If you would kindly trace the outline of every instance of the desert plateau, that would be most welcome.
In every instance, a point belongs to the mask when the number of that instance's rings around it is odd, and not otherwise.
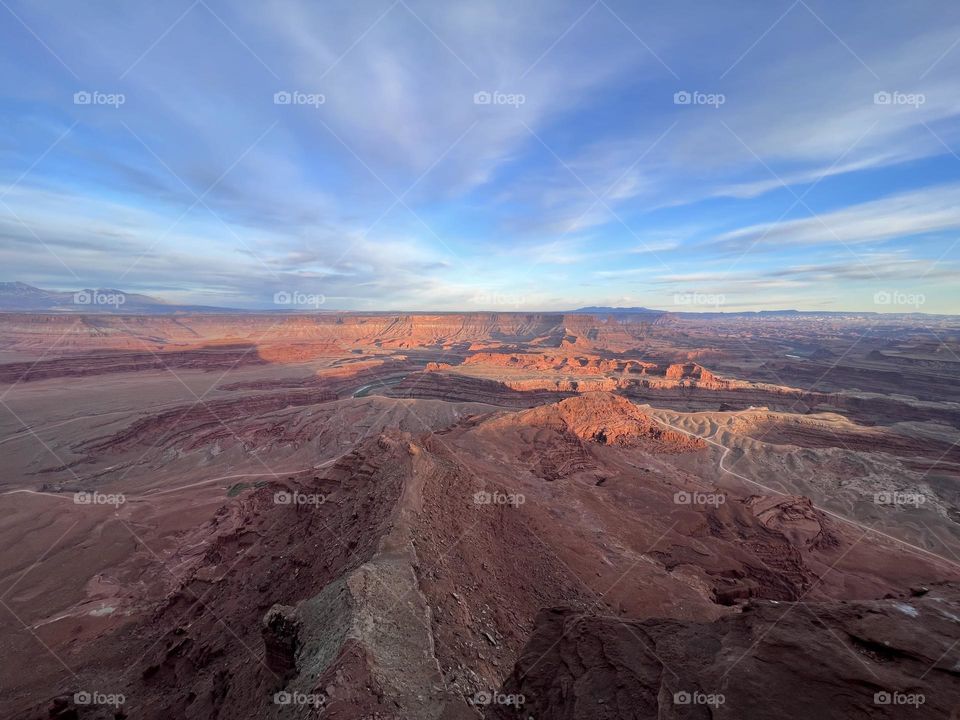
[[[4,471],[2,488],[3,688],[17,718],[121,717],[532,718],[696,717],[673,697],[723,696],[712,717],[778,717],[793,694],[791,677],[803,672],[809,696],[791,717],[824,716],[817,698],[832,698],[834,717],[898,717],[903,708],[874,705],[875,693],[923,694],[925,711],[956,712],[958,702],[960,472],[960,322],[946,318],[925,329],[904,318],[759,317],[703,320],[679,316],[493,313],[374,315],[356,314],[139,317],[10,314],[0,315]],[[125,698],[122,707],[74,702],[84,691]],[[278,704],[274,698],[310,698],[313,704]]]

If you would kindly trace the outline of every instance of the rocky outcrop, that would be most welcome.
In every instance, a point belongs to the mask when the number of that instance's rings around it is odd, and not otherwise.
[[[610,392],[615,390],[621,385],[615,378],[580,378],[576,379],[560,378],[556,379],[550,378],[537,378],[535,379],[505,379],[501,382],[507,387],[524,392],[546,391],[569,394],[597,392],[605,391]]]
[[[545,405],[491,422],[491,426],[512,424],[551,428],[602,445],[640,445],[663,452],[681,452],[701,449],[707,446],[701,439],[671,430],[658,423],[640,408],[625,398],[611,393],[599,392],[572,397],[555,404]]]
[[[442,362],[428,362],[423,371],[428,372],[448,370],[453,367],[451,364]]]
[[[680,388],[687,390],[697,388],[712,390],[725,390],[733,388],[751,388],[751,383],[722,379],[697,363],[665,364],[631,359],[609,358],[591,354],[576,354],[480,352],[467,357],[463,363],[462,371],[469,374],[475,367],[487,373],[494,369],[504,369],[502,382],[517,389],[556,389],[568,391],[587,392],[633,388],[639,386],[661,390]]]
[[[264,663],[278,678],[281,685],[296,672],[296,660],[301,644],[300,634],[301,628],[301,619],[297,616],[295,607],[281,605],[274,605],[263,618],[261,629],[264,647]]]
[[[480,352],[472,355],[464,361],[464,365],[477,365],[525,370],[559,372],[567,374],[588,375],[615,373],[629,373],[637,375],[655,372],[658,366],[654,363],[637,360],[627,360],[603,358],[595,355],[581,354],[568,354],[560,355],[549,353],[502,353]]]
[[[844,718],[953,718],[960,709],[960,674],[955,649],[960,640],[960,594],[956,585],[942,585],[920,595],[853,603],[782,603],[751,600],[740,613],[706,624],[659,620],[636,621],[589,615],[567,609],[547,609],[537,617],[536,626],[512,673],[487,708],[486,719],[505,720],[520,716],[558,720],[662,720],[666,718],[750,718],[757,720]]]
[[[765,527],[786,537],[794,547],[806,549],[832,550],[838,547],[840,543],[839,537],[832,530],[825,515],[814,508],[810,499],[805,497],[775,496],[752,496],[746,500],[745,504]]]
[[[668,366],[664,374],[666,379],[710,389],[719,389],[728,387],[729,383],[721,380],[701,365],[693,363],[685,364],[672,364]]]

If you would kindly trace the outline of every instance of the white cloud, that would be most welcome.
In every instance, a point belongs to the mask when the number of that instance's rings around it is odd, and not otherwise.
[[[720,235],[710,245],[726,250],[739,251],[749,248],[780,248],[786,245],[799,246],[843,243],[852,245],[945,230],[960,229],[960,185],[950,184],[897,194],[811,217],[780,222],[754,225]]]

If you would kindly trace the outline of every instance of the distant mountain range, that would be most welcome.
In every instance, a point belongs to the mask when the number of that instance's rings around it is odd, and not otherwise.
[[[859,315],[865,313],[855,313],[847,311],[800,311],[791,309],[785,310],[773,310],[726,312],[719,310],[691,311],[685,310],[659,310],[642,307],[626,307],[590,306],[573,310],[574,314],[610,315],[608,314],[641,315],[646,314],[659,316],[667,314],[690,316],[700,316],[721,315],[733,317],[774,316],[829,315]]]
[[[89,288],[73,292],[46,290],[18,281],[0,283],[0,312],[152,315],[198,313],[236,314],[247,313],[284,313],[311,312],[308,307],[278,307],[253,310],[212,306],[172,304],[147,295],[106,288]],[[726,317],[731,318],[849,316],[880,315],[876,312],[772,310],[728,312],[718,311],[670,311],[639,307],[588,306],[569,311],[554,311],[545,314],[585,314],[602,316],[617,315],[643,316],[657,318],[669,315],[692,318]],[[923,313],[881,313],[885,315],[907,315],[924,314]],[[430,311],[404,313],[407,314],[424,314]],[[366,310],[363,314],[378,314]]]
[[[663,315],[665,311],[651,309],[643,307],[620,307],[598,306],[592,306],[588,307],[583,307],[572,311],[572,314],[629,314],[633,315],[638,314],[646,314]]]
[[[243,311],[228,308],[170,304],[147,295],[125,292],[117,289],[91,288],[70,292],[46,290],[20,282],[0,282],[0,312],[43,312],[96,314],[166,314],[196,312],[219,313],[234,313]]]
[[[673,315],[693,318],[698,317],[727,317],[731,318],[786,317],[858,316],[871,315],[909,315],[926,314],[917,312],[901,313],[881,313],[874,311],[801,311],[793,309],[779,310],[744,311],[730,312],[718,310],[706,311],[672,311],[658,310],[642,307],[627,307],[589,306],[573,310],[570,314],[609,315],[643,315],[656,316]]]

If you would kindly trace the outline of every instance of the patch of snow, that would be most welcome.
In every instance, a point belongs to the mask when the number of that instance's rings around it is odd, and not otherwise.
[[[896,602],[892,604],[896,609],[907,615],[911,617],[919,617],[919,611],[911,605],[904,603]]]

